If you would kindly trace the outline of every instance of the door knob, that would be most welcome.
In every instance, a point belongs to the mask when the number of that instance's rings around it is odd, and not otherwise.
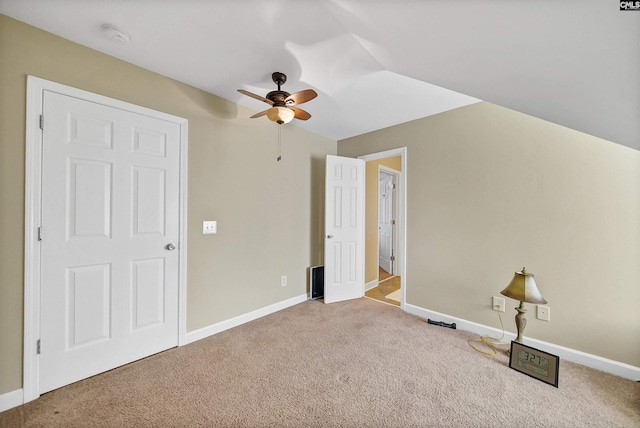
[[[172,243],[169,243],[165,248],[170,251],[171,251],[175,250],[176,246]]]
[[[332,239],[333,237],[333,235],[327,235],[327,239]]]

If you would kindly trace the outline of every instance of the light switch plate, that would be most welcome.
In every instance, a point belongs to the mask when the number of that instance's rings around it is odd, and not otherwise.
[[[203,221],[203,228],[202,233],[205,234],[216,234],[217,232],[217,221]]]

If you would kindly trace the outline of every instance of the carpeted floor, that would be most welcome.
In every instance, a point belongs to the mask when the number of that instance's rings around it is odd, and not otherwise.
[[[309,301],[186,346],[168,351],[51,392],[30,403],[0,414],[1,427],[308,427],[640,427],[640,383],[624,379],[564,361],[560,365],[559,389],[509,369],[506,355],[488,357],[473,350],[467,343],[475,334],[433,326],[396,308],[367,299],[357,300],[326,305],[319,301]]]

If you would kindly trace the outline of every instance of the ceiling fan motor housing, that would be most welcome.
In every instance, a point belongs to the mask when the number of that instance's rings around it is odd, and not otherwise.
[[[290,96],[289,92],[277,90],[279,91],[273,91],[269,92],[266,96],[266,98],[273,102],[273,106],[275,107],[280,106],[286,106],[286,104],[285,99]]]
[[[265,97],[270,100],[274,103],[274,107],[282,106],[286,106],[285,99],[291,95],[287,92],[281,90],[281,85],[284,85],[288,77],[283,73],[279,72],[272,73],[272,78],[273,82],[277,85],[278,89],[274,91],[269,92]]]

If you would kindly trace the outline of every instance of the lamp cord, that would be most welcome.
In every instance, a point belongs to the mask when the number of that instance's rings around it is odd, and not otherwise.
[[[478,339],[473,339],[468,342],[471,347],[476,351],[486,355],[492,356],[496,355],[498,350],[494,347],[497,345],[502,345],[509,346],[509,343],[501,342],[504,337],[504,326],[501,317],[500,312],[498,309],[498,313],[502,331],[502,335],[499,339],[491,337],[486,335],[482,336]],[[489,351],[484,351],[474,346],[474,342],[482,343],[485,346],[491,350]],[[499,310],[500,308],[498,305]]]

